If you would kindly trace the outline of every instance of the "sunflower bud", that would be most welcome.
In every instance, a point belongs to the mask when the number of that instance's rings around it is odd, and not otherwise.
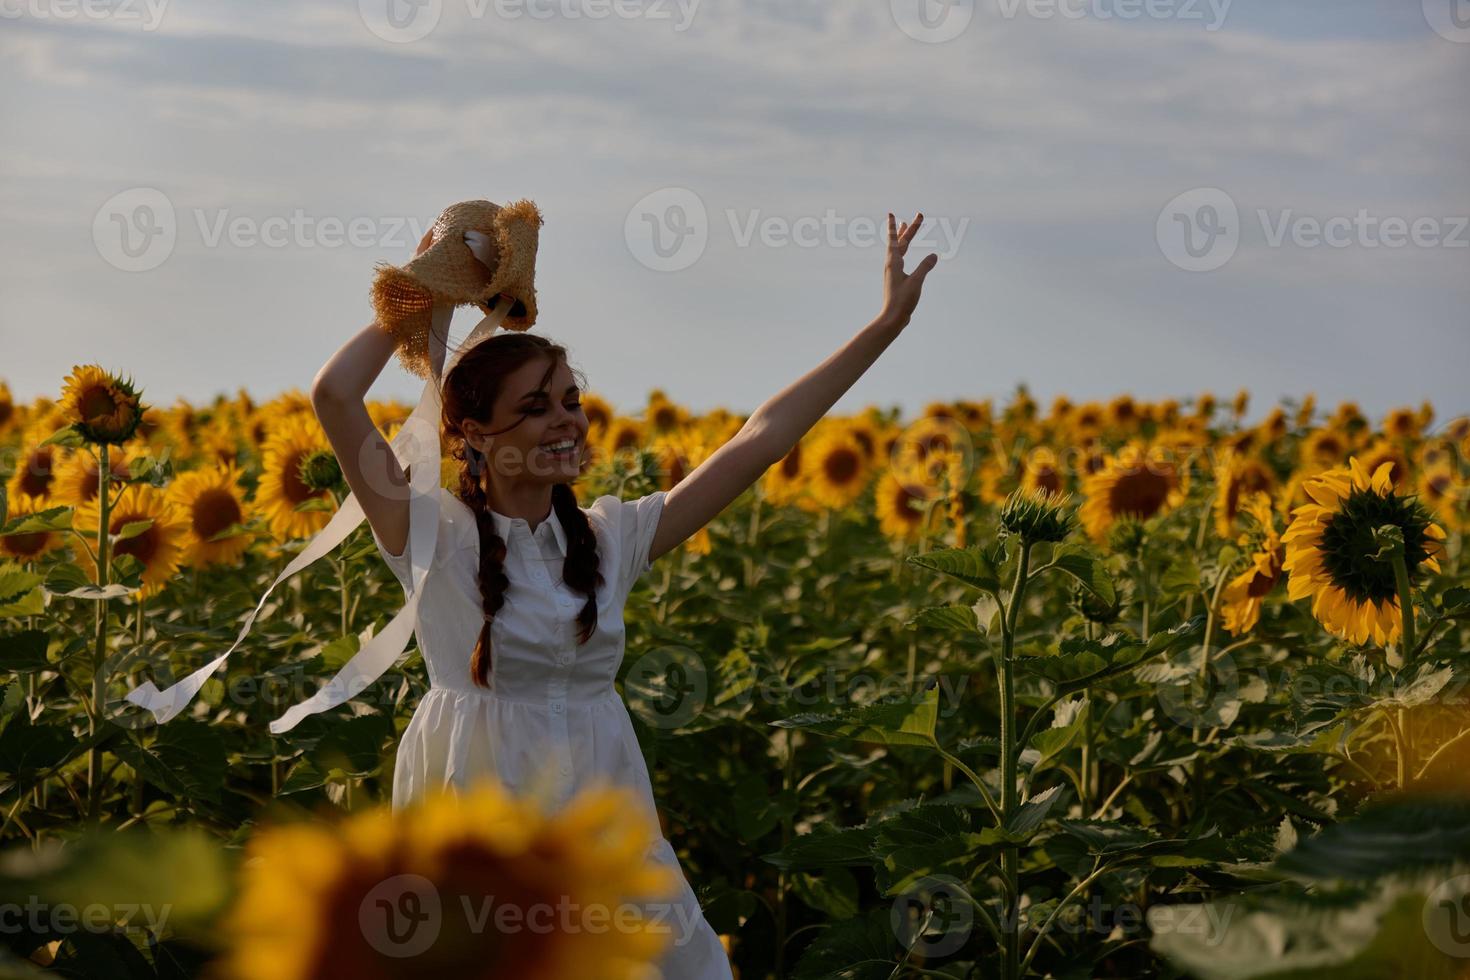
[[[1059,542],[1065,539],[1074,526],[1074,514],[1064,507],[1066,499],[1047,492],[1038,492],[1019,489],[1010,494],[1002,506],[999,518],[1001,528],[1007,533],[1017,535],[1026,543]]]
[[[326,491],[341,492],[346,486],[339,463],[332,452],[319,450],[305,457],[300,464],[300,478],[307,487],[315,492]]]
[[[67,378],[62,400],[63,415],[75,431],[89,443],[119,445],[131,439],[137,430],[145,408],[140,399],[140,393],[131,382],[110,374],[95,365],[77,365]]]

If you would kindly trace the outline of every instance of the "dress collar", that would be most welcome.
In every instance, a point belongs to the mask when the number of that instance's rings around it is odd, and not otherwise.
[[[518,529],[529,534],[529,522],[522,518],[511,518],[489,508],[497,533],[503,539],[508,541],[513,531]],[[557,516],[554,505],[547,518],[540,523],[550,525],[558,550],[564,558],[567,554],[567,545],[565,531]],[[540,533],[540,524],[536,529]]]

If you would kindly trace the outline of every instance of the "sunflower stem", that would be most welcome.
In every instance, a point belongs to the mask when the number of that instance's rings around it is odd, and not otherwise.
[[[1401,538],[1395,546],[1392,553],[1392,560],[1402,619],[1402,635],[1400,648],[1406,653],[1415,649],[1415,624],[1411,588],[1405,560],[1403,544]]]
[[[98,472],[99,522],[97,533],[97,585],[103,589],[109,584],[111,503],[109,491],[110,475],[109,445],[105,442],[100,445],[99,468]],[[88,708],[88,728],[89,740],[94,740],[98,729],[102,698],[102,672],[107,642],[107,601],[105,597],[96,602],[96,626],[90,701]],[[102,750],[94,743],[88,752],[88,794],[87,813],[89,822],[97,818],[100,801]]]
[[[1000,684],[1001,763],[1002,767],[1001,823],[1004,827],[1013,818],[1018,806],[1017,783],[1018,757],[1022,747],[1017,742],[1013,652],[1019,613],[1024,600],[1031,545],[1023,538],[1003,629],[1002,655],[999,666]],[[1002,870],[1005,883],[1005,916],[1002,924],[1005,940],[1003,976],[1008,980],[1017,980],[1020,975],[1020,944],[1018,847],[1008,844],[1002,851]]]

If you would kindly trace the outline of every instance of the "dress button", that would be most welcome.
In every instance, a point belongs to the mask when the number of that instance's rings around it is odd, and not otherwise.
[[[561,701],[552,701],[550,704],[551,711],[554,713],[559,714],[563,711],[564,705]]]

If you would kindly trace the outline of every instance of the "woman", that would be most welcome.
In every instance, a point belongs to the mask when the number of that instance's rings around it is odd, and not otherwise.
[[[937,255],[928,255],[910,275],[903,272],[903,258],[923,216],[897,230],[889,213],[883,308],[876,318],[818,367],[758,408],[738,433],[673,488],[626,502],[608,494],[581,509],[570,487],[582,470],[588,423],[564,348],[530,332],[495,334],[466,351],[444,380],[442,429],[460,466],[458,492],[441,491],[439,541],[422,593],[416,628],[431,683],[398,745],[393,794],[395,811],[432,790],[492,775],[513,791],[542,793],[555,804],[592,782],[609,781],[634,788],[656,822],[651,784],[627,710],[613,685],[624,651],[623,605],[634,583],[656,560],[702,528],[788,452],[906,327]],[[364,396],[395,349],[394,340],[374,322],[331,356],[313,382],[312,403],[387,565],[409,589],[407,477],[365,408]],[[644,907],[674,934],[660,968],[669,980],[731,977],[727,957],[702,913],[668,840],[659,833],[654,856],[679,872],[682,888],[674,904]],[[448,310],[435,309],[435,319],[447,326]],[[466,237],[473,251],[485,244]],[[488,268],[492,256],[476,251]]]

